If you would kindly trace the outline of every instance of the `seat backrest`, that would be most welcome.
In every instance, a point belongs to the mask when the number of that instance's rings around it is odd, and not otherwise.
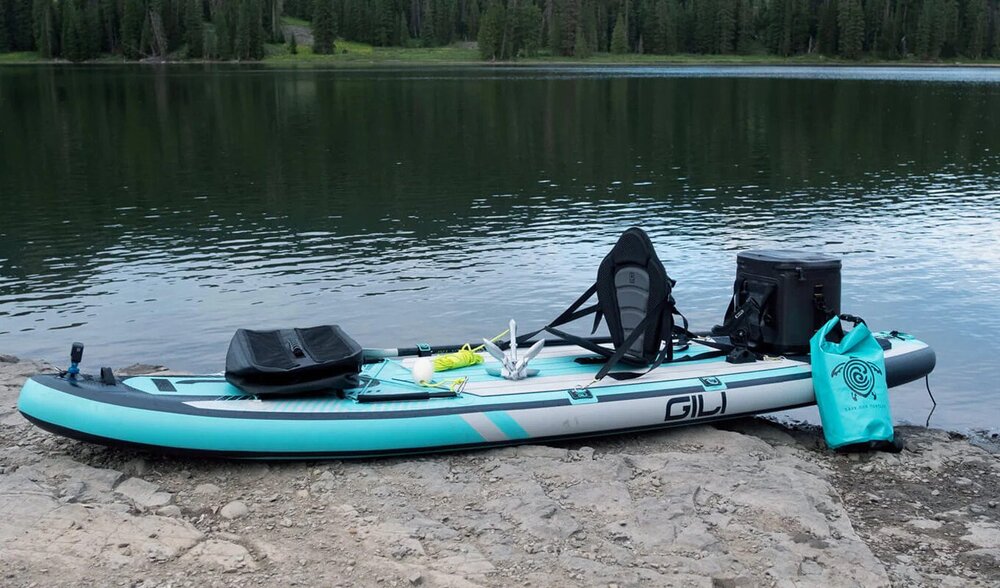
[[[600,308],[608,326],[616,351],[649,313],[658,312],[660,316],[651,316],[646,322],[641,333],[630,346],[623,359],[632,363],[649,364],[655,360],[664,339],[669,346],[673,327],[671,290],[674,283],[669,277],[659,259],[647,234],[641,229],[633,227],[623,233],[616,244],[603,260],[598,271],[596,287]],[[670,302],[661,304],[666,299]]]

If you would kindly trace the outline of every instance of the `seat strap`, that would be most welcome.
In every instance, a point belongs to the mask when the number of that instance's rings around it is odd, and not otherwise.
[[[669,295],[659,301],[653,309],[648,312],[608,360],[595,377],[595,380],[600,380],[609,374],[610,370],[624,357],[631,347],[645,331],[645,327],[651,318],[659,319],[667,304],[671,305],[670,311],[673,312],[673,303]],[[672,357],[672,334],[667,334],[666,343],[657,356],[651,368],[632,377],[638,377],[647,373]],[[619,379],[632,379],[630,378],[615,378]],[[624,375],[619,372],[619,376]]]
[[[581,296],[556,318],[546,325],[536,330],[517,337],[517,342],[519,346],[528,342],[543,331],[549,331],[558,336],[575,343],[585,348],[590,348],[577,342],[585,339],[570,335],[566,337],[560,332],[550,331],[551,328],[562,325],[596,312],[598,317],[594,327],[595,332],[601,315],[598,303],[581,309],[579,308],[596,293],[597,282],[587,289]],[[509,349],[510,341],[496,344],[502,349]]]
[[[604,364],[595,377],[595,382],[609,375],[616,380],[634,379],[646,374],[660,366],[665,361],[672,361],[673,352],[673,335],[677,333],[685,346],[692,335],[688,329],[688,320],[677,311],[670,295],[665,297],[646,315],[617,349],[613,351],[603,347],[585,338],[562,331],[557,327],[596,312],[592,333],[595,332],[603,315],[597,303],[581,309],[580,307],[596,293],[597,284],[595,283],[561,314],[546,326],[516,338],[519,346],[525,344],[542,332],[547,332],[605,358]],[[680,316],[683,322],[683,327],[674,327],[673,332],[666,335],[665,343],[650,367],[643,372],[618,372],[613,374],[609,373],[624,357],[632,346],[644,332],[649,321],[654,317],[658,320],[668,303],[670,313]],[[509,347],[508,341],[501,348]]]

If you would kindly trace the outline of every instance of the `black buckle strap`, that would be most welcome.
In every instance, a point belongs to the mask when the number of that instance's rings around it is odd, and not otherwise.
[[[759,340],[764,323],[764,308],[775,290],[774,284],[761,284],[757,282],[744,281],[743,287],[747,297],[741,306],[736,307],[737,293],[735,293],[726,314],[726,319],[724,323],[712,329],[712,334],[718,336],[729,336],[735,345],[745,344],[750,340]]]
[[[518,345],[525,344],[542,332],[545,331],[605,358],[604,364],[595,377],[596,381],[608,376],[618,380],[633,379],[646,374],[660,366],[665,361],[671,361],[673,356],[673,336],[678,334],[679,342],[683,347],[694,336],[688,329],[688,320],[675,308],[673,298],[668,294],[644,317],[617,349],[613,352],[585,338],[561,331],[556,327],[594,313],[595,317],[592,332],[596,332],[603,315],[598,303],[581,309],[580,307],[596,293],[597,284],[595,283],[561,314],[547,325],[530,333],[517,337]],[[658,321],[668,304],[670,313],[682,317],[683,327],[674,326],[671,332],[663,334],[665,344],[650,367],[644,372],[621,372],[610,374],[611,370],[622,360],[639,337],[644,334],[648,323],[654,316]],[[509,341],[499,345],[503,350],[510,345]]]
[[[673,312],[673,303],[669,295],[656,304],[653,310],[647,313],[636,327],[632,331],[597,374],[594,380],[600,380],[607,376],[611,369],[622,359],[632,346],[645,331],[646,323],[653,317],[659,318],[664,309],[665,305],[669,303]],[[643,375],[656,368],[666,359],[672,358],[672,336],[667,334],[667,341],[649,370],[639,375]]]
[[[518,345],[523,345],[539,334],[544,331],[549,331],[563,338],[563,334],[551,331],[550,329],[572,321],[592,313],[596,312],[600,315],[598,304],[592,305],[578,311],[581,306],[596,293],[597,284],[595,283],[586,290],[579,298],[557,317],[552,321],[543,327],[531,332],[517,337],[517,341]],[[510,347],[510,341],[498,343],[498,347],[505,350]],[[576,340],[572,339],[566,339],[578,344]]]

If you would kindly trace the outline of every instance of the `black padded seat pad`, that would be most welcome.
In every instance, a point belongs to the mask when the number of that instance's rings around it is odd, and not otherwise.
[[[248,393],[262,396],[285,395],[324,391],[331,392],[358,386],[363,359],[363,349],[337,325],[262,331],[241,329],[234,335],[228,351],[225,377],[230,383]]]
[[[647,234],[634,226],[623,233],[616,244],[603,260],[598,271],[596,290],[601,311],[606,321],[615,349],[619,348],[647,314],[657,311],[658,306],[661,317],[650,317],[641,333],[628,350],[622,359],[631,363],[648,364],[656,360],[662,340],[670,340],[673,327],[672,304],[660,304],[663,300],[669,298],[674,283],[668,276],[663,265],[659,259]]]

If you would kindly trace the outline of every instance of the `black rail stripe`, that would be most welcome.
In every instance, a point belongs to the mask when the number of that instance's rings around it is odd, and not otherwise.
[[[802,403],[763,411],[746,412],[714,417],[709,417],[652,425],[564,435],[505,440],[501,441],[394,449],[350,452],[346,451],[293,452],[279,451],[271,452],[197,449],[156,445],[127,441],[81,432],[44,421],[22,413],[25,418],[37,426],[53,433],[82,441],[116,447],[139,450],[182,457],[194,457],[224,459],[252,459],[275,460],[304,459],[355,459],[374,458],[495,448],[515,445],[544,444],[668,429],[691,425],[709,424],[809,406],[814,403]]]

